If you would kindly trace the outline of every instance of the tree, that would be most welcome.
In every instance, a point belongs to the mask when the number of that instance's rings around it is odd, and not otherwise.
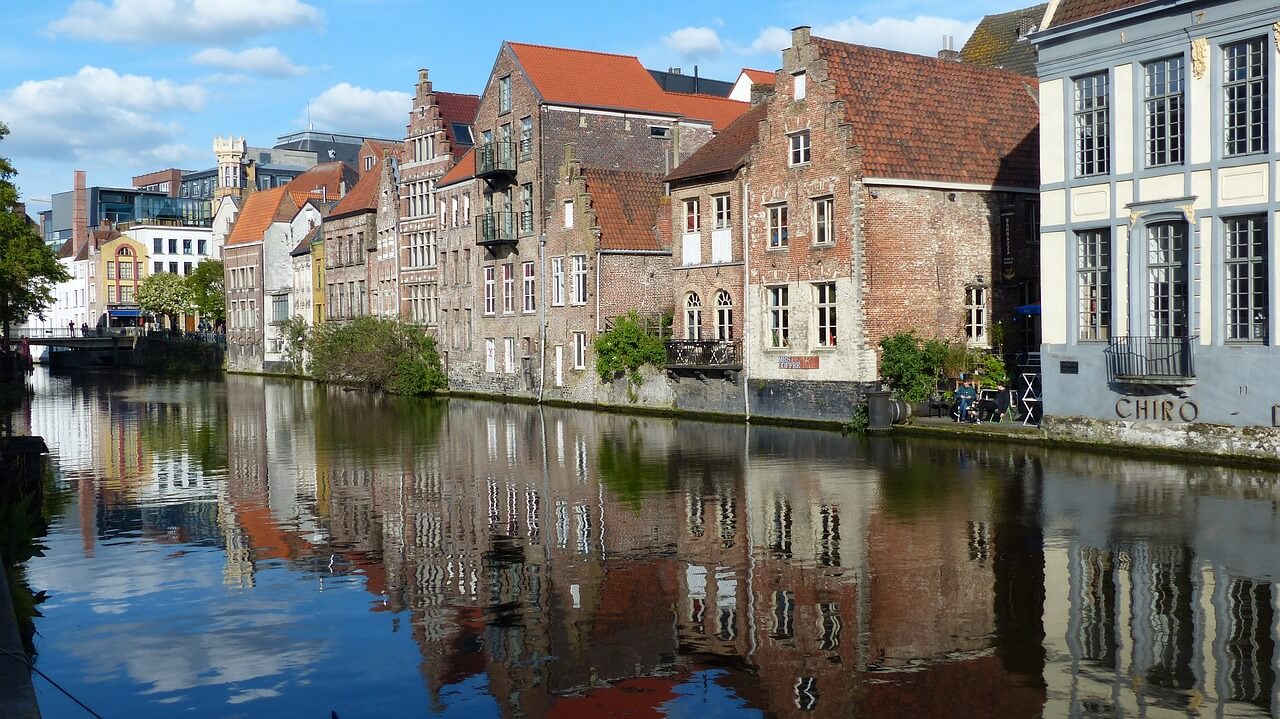
[[[55,253],[46,245],[33,224],[25,215],[14,211],[19,192],[11,180],[17,173],[8,159],[0,156],[0,322],[3,326],[3,350],[9,348],[11,324],[25,321],[31,315],[43,316],[43,312],[54,300],[53,291],[57,284],[70,278],[64,267],[59,263]],[[9,134],[8,128],[0,122],[0,140]]]
[[[225,320],[224,266],[223,261],[210,259],[199,263],[191,274],[187,276],[186,280],[190,293],[190,299],[196,311],[204,318],[216,323]]]
[[[138,289],[137,303],[145,312],[168,317],[170,321],[169,325],[171,329],[176,329],[178,316],[191,313],[194,309],[189,288],[183,277],[170,273],[157,273],[144,278]]]

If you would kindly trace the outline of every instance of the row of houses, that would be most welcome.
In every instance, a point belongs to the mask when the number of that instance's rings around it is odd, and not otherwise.
[[[744,71],[728,98],[671,86],[633,57],[508,42],[501,46],[481,96],[438,94],[421,71],[403,140],[365,160],[363,187],[343,208],[309,200],[320,218],[293,227],[274,255],[258,250],[264,231],[234,231],[228,246],[228,286],[237,294],[231,369],[269,372],[280,358],[271,324],[294,315],[327,322],[364,314],[400,316],[435,332],[453,390],[571,402],[654,406],[797,419],[844,419],[879,373],[879,340],[904,330],[1017,356],[1024,391],[1042,389],[1047,426],[1058,433],[1142,444],[1158,433],[1170,445],[1275,453],[1273,433],[1240,433],[1238,429],[1280,426],[1275,355],[1274,215],[1280,208],[1275,126],[1280,11],[1252,0],[1059,0],[985,19],[963,50],[932,58],[837,42],[796,27],[776,72]],[[633,310],[660,331],[671,322],[666,365],[639,385],[601,380],[594,370],[594,342]],[[256,192],[244,205],[286,226],[303,207],[258,209],[272,196]],[[290,251],[304,272],[272,271]]]
[[[303,197],[315,182],[304,175],[281,188],[247,194],[225,248],[230,368],[249,371],[280,370],[285,356],[275,324],[297,315],[312,322],[343,321],[358,315],[399,316],[434,331],[454,390],[587,403],[626,402],[627,383],[602,382],[594,370],[594,342],[620,318],[634,311],[662,332],[670,315],[667,373],[655,373],[639,391],[646,401],[697,410],[823,419],[846,416],[859,399],[860,386],[878,378],[878,339],[905,329],[990,348],[995,322],[1015,324],[1014,307],[1033,300],[1038,283],[1034,222],[1038,194],[1036,80],[1012,71],[813,38],[802,26],[775,73],[743,73],[733,97],[666,90],[635,57],[507,42],[502,45],[481,96],[437,92],[421,70],[403,144],[362,151],[361,178],[344,193]],[[1012,333],[1009,350],[1036,348],[1035,331]]]

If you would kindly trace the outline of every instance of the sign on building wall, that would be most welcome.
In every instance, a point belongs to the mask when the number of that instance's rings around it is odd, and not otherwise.
[[[1124,397],[1116,402],[1116,414],[1121,419],[1145,420],[1163,422],[1179,422],[1190,423],[1197,421],[1200,411],[1198,405],[1193,400],[1177,401],[1165,399]]]
[[[801,370],[816,370],[820,368],[820,356],[793,356],[791,357],[780,357],[778,361],[778,369]]]

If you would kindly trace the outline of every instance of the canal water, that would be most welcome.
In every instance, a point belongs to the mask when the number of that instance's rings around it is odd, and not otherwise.
[[[37,623],[37,666],[103,716],[456,717],[738,716],[983,717],[1276,716],[1280,587],[1280,484],[1265,471],[1175,464],[1009,445],[843,436],[823,431],[710,423],[483,402],[406,400],[261,377],[169,381],[101,374],[65,378],[36,373],[34,402],[17,423],[49,439],[63,494],[45,542],[49,549],[26,572],[32,587],[50,594]],[[45,717],[84,716],[71,702],[37,679]]]

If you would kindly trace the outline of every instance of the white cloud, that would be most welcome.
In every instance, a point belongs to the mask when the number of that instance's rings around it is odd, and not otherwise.
[[[294,64],[285,54],[275,47],[255,47],[236,52],[221,48],[209,48],[201,51],[192,56],[192,61],[197,64],[213,66],[229,70],[275,76],[298,76],[306,73],[308,68]]]
[[[669,34],[664,39],[666,46],[686,59],[709,58],[719,57],[723,50],[722,44],[715,30],[707,27],[685,27]]]
[[[131,166],[171,163],[192,156],[192,151],[178,141],[183,129],[181,124],[165,117],[174,113],[194,113],[202,109],[207,95],[202,87],[134,75],[121,75],[110,69],[84,66],[76,74],[44,80],[30,80],[0,94],[0,117],[10,126],[11,134],[4,144],[14,155],[36,157],[44,161],[115,161]]]
[[[321,25],[321,12],[313,6],[299,0],[110,0],[110,6],[98,0],[76,0],[63,17],[50,23],[48,29],[54,33],[107,42],[208,42],[246,37],[279,30]]]
[[[882,18],[869,22],[853,17],[828,25],[812,27],[812,35],[840,41],[932,56],[941,48],[943,35],[953,35],[961,45],[971,34],[978,22],[928,16],[920,16],[913,18]],[[768,53],[775,54],[791,46],[791,32],[778,27],[764,28],[745,51],[750,54]]]
[[[329,88],[310,101],[310,116],[314,126],[327,130],[364,133],[382,137],[394,138],[403,137],[413,98],[408,93],[397,91],[380,91],[357,87],[345,82]]]

